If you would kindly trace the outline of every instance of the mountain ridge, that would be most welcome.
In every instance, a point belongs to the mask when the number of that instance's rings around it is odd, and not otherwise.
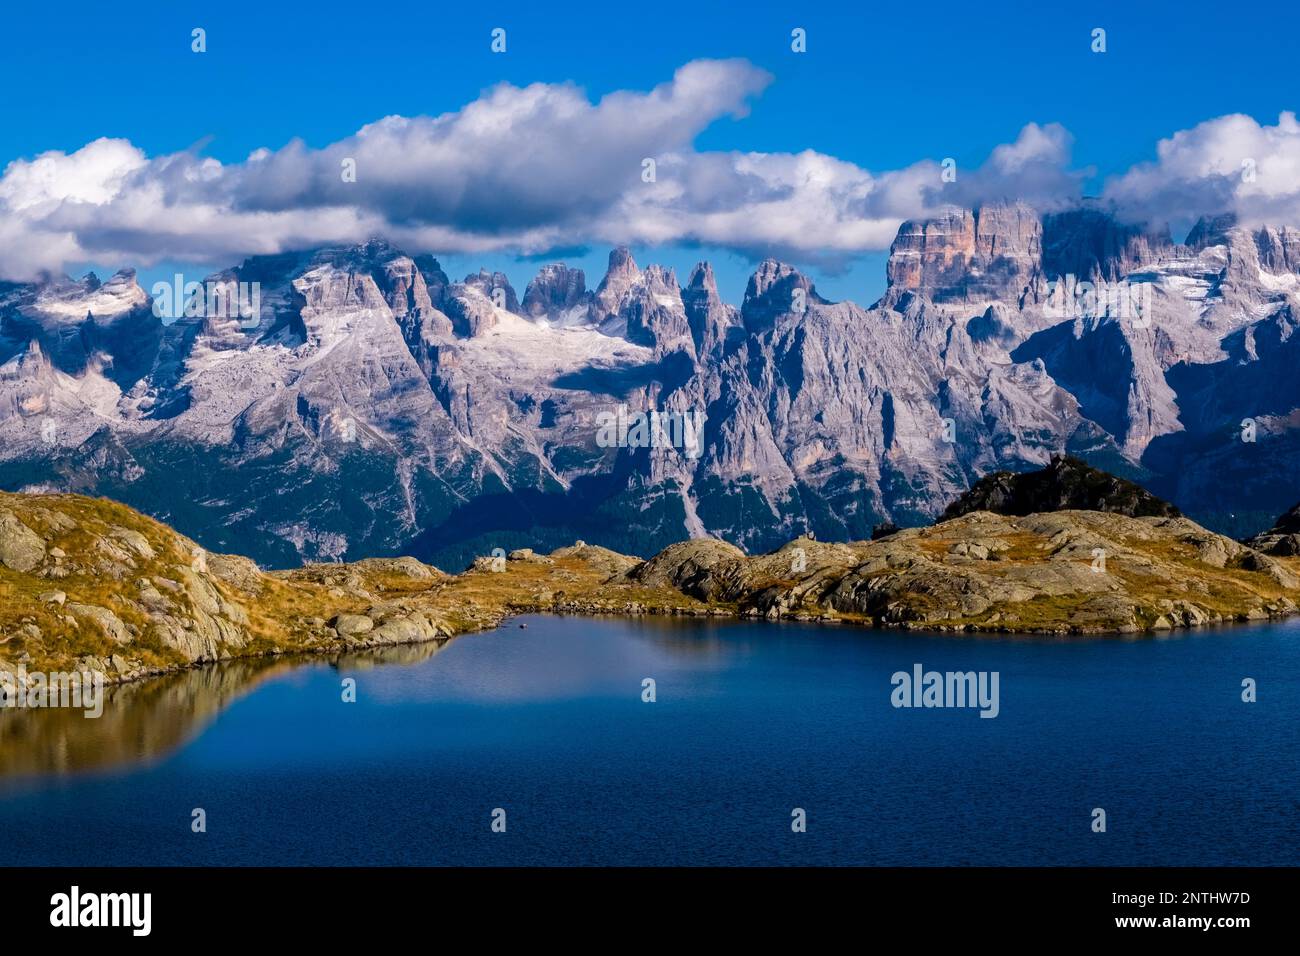
[[[224,314],[159,321],[131,273],[0,289],[0,486],[111,494],[174,522],[213,549],[244,540],[268,567],[416,551],[426,559],[459,562],[494,539],[513,546],[555,546],[579,536],[630,551],[692,535],[717,535],[759,551],[808,529],[824,539],[865,538],[878,523],[926,523],[981,476],[997,470],[1026,471],[1067,453],[1142,483],[1186,512],[1239,537],[1260,529],[1294,498],[1300,475],[1296,388],[1277,386],[1296,356],[1297,232],[1203,220],[1180,245],[1163,234],[1123,225],[1094,207],[1042,216],[1023,204],[983,207],[900,228],[886,296],[870,307],[827,301],[798,269],[770,258],[759,264],[739,306],[722,301],[709,264],[699,263],[682,286],[673,271],[639,264],[620,246],[594,291],[581,271],[546,263],[519,297],[506,276],[484,270],[453,282],[432,255],[409,256],[383,240],[247,260],[207,281],[260,284],[261,312],[254,325]],[[595,418],[623,407],[704,416],[704,449],[698,460],[637,447],[600,448]],[[1149,286],[1149,316],[1132,316],[1086,302],[1066,279]],[[1249,418],[1252,442],[1234,434]]]

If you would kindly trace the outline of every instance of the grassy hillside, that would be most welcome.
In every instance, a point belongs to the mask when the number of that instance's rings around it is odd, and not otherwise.
[[[770,554],[750,557],[724,542],[700,539],[672,546],[646,562],[582,543],[539,556],[524,548],[501,560],[482,558],[462,574],[450,575],[410,558],[378,559],[268,573],[242,557],[211,554],[169,528],[119,503],[73,495],[0,495],[0,669],[61,670],[90,667],[118,680],[165,672],[212,660],[417,643],[490,627],[516,612],[712,614],[850,622],[960,631],[1137,632],[1288,615],[1300,599],[1300,559],[1269,556],[1206,530],[1186,518],[1071,511],[1013,516],[978,511],[869,542],[833,544],[799,539]]]

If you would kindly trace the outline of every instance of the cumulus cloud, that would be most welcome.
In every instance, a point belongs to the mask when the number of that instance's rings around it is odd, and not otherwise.
[[[595,223],[597,231],[607,235],[624,234],[629,242],[660,243],[683,239],[735,249],[750,255],[806,255],[830,257],[889,246],[906,211],[886,210],[893,177],[879,178],[851,163],[809,150],[795,154],[727,153],[671,153],[660,161],[658,182],[627,190]],[[906,212],[916,212],[919,194],[914,190]]]
[[[1128,219],[1157,223],[1176,222],[1195,215],[1235,214],[1243,224],[1300,224],[1300,124],[1293,112],[1283,112],[1274,126],[1262,125],[1249,116],[1234,114],[1212,119],[1159,141],[1156,161],[1138,165],[1108,181],[1103,194]]]
[[[29,218],[47,215],[64,202],[98,205],[108,202],[119,192],[126,177],[149,164],[144,154],[129,143],[121,140],[99,139],[71,155],[56,151],[47,152],[30,161],[16,161],[10,165],[0,183],[0,199],[10,212]]]
[[[382,235],[414,252],[468,253],[501,250],[530,255],[592,243],[699,243],[760,255],[831,261],[889,247],[902,220],[937,214],[943,207],[1015,198],[1046,209],[1077,201],[1090,170],[1071,170],[1071,135],[1058,124],[1029,124],[976,168],[958,170],[956,182],[945,182],[939,160],[925,159],[903,169],[876,171],[812,150],[795,153],[700,151],[693,146],[700,133],[720,118],[743,117],[772,77],[744,60],[691,61],[654,90],[613,92],[594,102],[574,84],[497,85],[460,110],[434,117],[387,116],[320,150],[296,140],[277,150],[259,149],[242,162],[224,164],[195,150],[150,158],[127,140],[99,139],[72,153],[50,152],[11,163],[0,178],[0,276],[21,279],[77,261],[125,261],[147,266],[163,258],[207,263]],[[1110,182],[1107,195],[1137,214],[1193,205],[1237,208],[1292,203],[1300,165],[1295,117],[1285,113],[1277,127],[1261,128],[1246,117],[1223,117],[1161,142],[1158,161]],[[1259,164],[1256,183],[1239,183],[1240,160],[1249,155]],[[646,158],[656,161],[653,181],[642,175]],[[354,162],[355,182],[341,175]]]
[[[636,230],[608,216],[628,192],[642,187],[642,160],[686,150],[702,130],[725,115],[740,117],[772,77],[745,61],[695,61],[678,69],[671,80],[647,92],[617,91],[594,103],[572,84],[498,85],[461,110],[436,117],[386,117],[320,150],[296,140],[279,150],[258,149],[242,163],[224,164],[191,151],[148,159],[128,141],[101,139],[72,153],[52,152],[11,163],[0,180],[0,214],[10,235],[26,240],[0,248],[0,273],[17,278],[73,260],[126,260],[147,264],[160,258],[213,262],[243,255],[386,235],[413,248],[456,253],[508,248],[526,253]],[[355,182],[343,176],[344,163],[355,167]],[[593,232],[599,222],[607,224],[610,234]]]
[[[1044,125],[1028,123],[1013,142],[995,147],[986,162],[969,174],[958,173],[957,180],[940,188],[928,187],[927,196],[933,200],[941,199],[960,206],[973,206],[982,202],[1021,201],[1045,211],[1076,203],[1081,199],[1084,181],[1094,173],[1092,169],[1070,170],[1073,136],[1057,122]]]

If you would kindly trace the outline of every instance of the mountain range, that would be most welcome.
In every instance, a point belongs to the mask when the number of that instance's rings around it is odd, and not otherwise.
[[[1300,230],[1202,218],[1184,240],[1119,221],[1098,204],[1049,213],[1007,202],[902,224],[889,253],[886,294],[871,307],[825,300],[800,270],[770,258],[757,266],[739,306],[723,302],[708,262],[681,281],[671,269],[639,265],[620,247],[594,289],[582,271],[548,263],[518,293],[505,274],[483,271],[454,282],[431,255],[409,255],[384,241],[252,258],[205,281],[227,295],[244,284],[259,289],[259,311],[250,318],[211,309],[162,320],[133,272],[0,285],[0,489],[111,496],[168,523],[213,551],[245,553],[267,568],[406,553],[448,568],[499,548],[548,550],[577,539],[645,556],[685,537],[718,537],[754,554],[808,533],[821,540],[866,540],[878,524],[924,525],[985,474],[1039,468],[1063,452],[1137,482],[1207,527],[1237,537],[1262,531],[1300,496]],[[601,441],[599,419],[648,411],[703,418],[699,454],[632,440]]]

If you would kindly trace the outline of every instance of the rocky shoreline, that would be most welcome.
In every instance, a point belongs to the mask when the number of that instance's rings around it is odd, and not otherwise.
[[[1079,509],[1012,514],[962,509],[928,528],[884,529],[876,540],[830,544],[803,536],[770,553],[751,556],[725,541],[704,538],[680,542],[645,560],[581,542],[542,555],[525,548],[478,559],[456,576],[404,556],[267,573],[245,558],[210,553],[171,529],[115,502],[72,495],[0,495],[0,670],[98,670],[112,683],[157,676],[208,662],[307,653],[335,653],[438,641],[494,627],[520,613],[791,620],[949,633],[1075,636],[1153,633],[1236,622],[1281,619],[1300,609],[1300,559],[1279,545],[1271,553],[1208,531],[1185,517],[1125,494],[1131,514]],[[1036,503],[1002,481],[980,488],[980,507],[998,507],[1000,499]]]
[[[496,628],[516,617],[532,614],[553,614],[559,616],[628,618],[647,616],[737,621],[754,620],[775,624],[786,622],[849,626],[866,630],[886,630],[1033,638],[1112,638],[1214,627],[1230,627],[1285,619],[1300,612],[1300,605],[1290,603],[1262,613],[1229,619],[1193,619],[1146,630],[1069,627],[1014,628],[1006,625],[984,626],[972,624],[952,625],[879,621],[842,616],[802,612],[770,619],[752,608],[745,612],[723,607],[662,607],[634,602],[617,605],[607,603],[570,601],[550,606],[516,606],[478,628],[440,635],[396,640],[354,636],[303,648],[274,648],[254,654],[235,654],[163,667],[120,671],[110,659],[98,661],[105,685],[121,685],[219,664],[253,661],[262,658],[326,657],[434,643],[441,645],[458,638]]]

